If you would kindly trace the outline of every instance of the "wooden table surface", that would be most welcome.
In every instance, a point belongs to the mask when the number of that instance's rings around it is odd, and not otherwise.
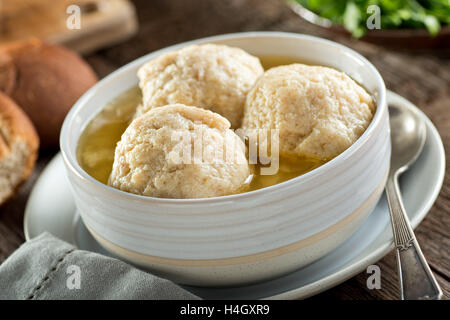
[[[231,0],[227,1],[209,0],[139,0],[134,2],[136,6],[140,25],[139,33],[134,37],[118,45],[90,54],[86,58],[101,78],[123,65],[151,51],[177,43],[211,35],[236,32],[261,30],[284,31],[311,34],[338,41],[358,51],[370,60],[378,69],[384,78],[388,88],[402,95],[420,107],[433,121],[440,133],[446,149],[447,167],[449,167],[450,152],[450,53],[412,53],[393,51],[331,34],[304,21],[290,11],[281,0]],[[449,257],[450,239],[450,171],[447,170],[443,187],[439,197],[428,215],[416,230],[416,235],[430,266],[443,289],[445,298],[450,299],[450,261]],[[58,150],[42,151],[33,175],[23,187],[17,197],[0,208],[0,263],[24,242],[23,225],[23,212],[30,191],[40,172]],[[367,274],[364,272],[336,287],[310,299],[398,299],[398,282],[395,256],[393,251],[377,263],[381,269],[381,290],[369,290],[366,286]]]

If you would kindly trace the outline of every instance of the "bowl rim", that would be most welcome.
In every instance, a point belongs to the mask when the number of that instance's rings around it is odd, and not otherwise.
[[[235,201],[241,199],[259,197],[282,189],[286,189],[304,180],[313,178],[332,167],[340,165],[357,152],[372,135],[382,119],[383,112],[387,112],[386,107],[386,88],[383,79],[377,69],[364,57],[352,49],[333,41],[305,34],[285,32],[261,31],[254,32],[241,32],[210,36],[176,44],[153,51],[122,66],[101,80],[82,95],[73,106],[65,118],[62,127],[60,135],[60,149],[66,167],[80,179],[100,192],[109,194],[130,201],[151,204],[191,205],[196,204],[206,204]],[[337,156],[319,167],[302,175],[274,185],[255,190],[242,193],[215,197],[182,199],[174,198],[160,198],[134,194],[117,189],[102,183],[91,176],[81,167],[76,158],[76,152],[77,144],[71,147],[67,143],[73,121],[84,106],[99,90],[105,88],[112,82],[117,81],[120,76],[130,68],[141,65],[150,59],[149,56],[174,50],[193,44],[225,40],[233,40],[245,38],[268,38],[301,39],[323,44],[332,47],[337,51],[344,52],[362,63],[374,75],[376,82],[376,87],[380,89],[377,98],[376,111],[369,125],[361,136],[349,147]],[[70,152],[71,148],[75,148],[75,152]]]

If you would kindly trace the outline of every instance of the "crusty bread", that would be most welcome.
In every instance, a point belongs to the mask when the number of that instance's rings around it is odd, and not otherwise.
[[[42,148],[58,146],[60,129],[65,116],[72,106],[83,93],[97,82],[97,77],[88,64],[75,53],[63,47],[44,43],[37,39],[31,41],[11,43],[0,46],[0,90],[8,95],[29,115],[39,134]]]
[[[4,94],[0,92],[0,205],[13,195],[19,186],[28,178],[32,171],[36,160],[39,143],[39,138],[33,125],[27,116],[14,101]]]

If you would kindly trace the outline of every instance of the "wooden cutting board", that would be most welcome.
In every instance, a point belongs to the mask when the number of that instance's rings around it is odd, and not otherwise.
[[[136,33],[138,25],[134,6],[126,0],[8,0],[0,0],[0,43],[28,39],[34,37],[40,38],[53,43],[61,44],[83,54],[114,44],[132,36]],[[75,21],[79,21],[79,28],[76,27]],[[72,5],[76,5],[75,10],[71,7],[67,8]]]

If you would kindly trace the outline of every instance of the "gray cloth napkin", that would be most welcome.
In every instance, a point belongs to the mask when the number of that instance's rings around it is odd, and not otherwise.
[[[0,267],[0,299],[198,299],[198,297],[169,281],[139,270],[121,261],[94,253],[76,249],[75,247],[47,233],[44,233],[23,245],[6,260]]]

